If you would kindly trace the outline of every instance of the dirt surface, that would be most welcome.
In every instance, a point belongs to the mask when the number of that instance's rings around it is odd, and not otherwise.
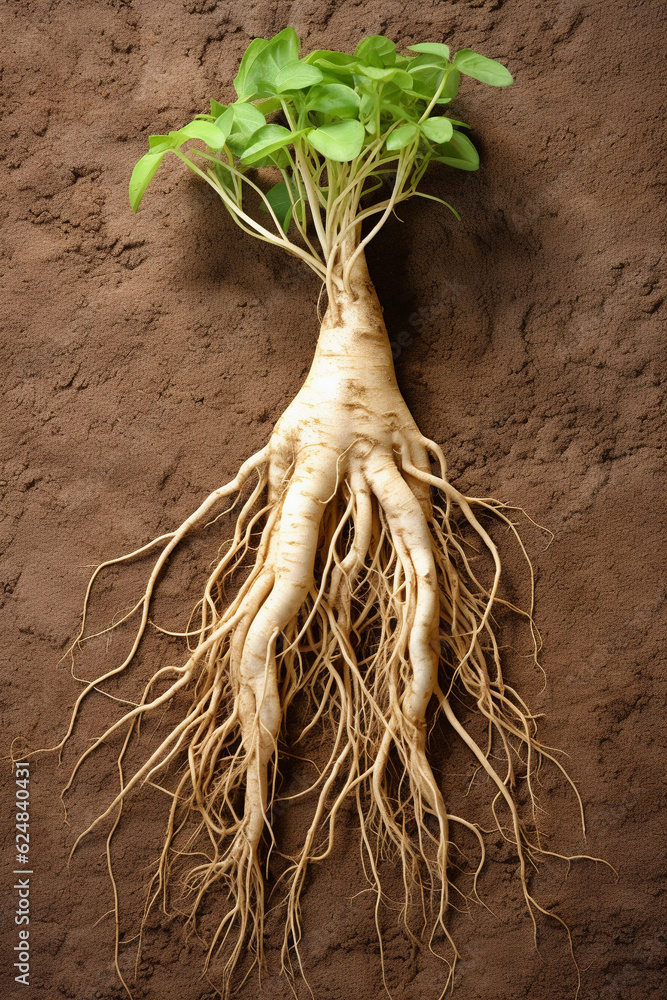
[[[450,200],[462,213],[461,224],[429,202],[409,203],[372,246],[368,257],[396,349],[398,381],[421,428],[444,445],[458,487],[519,504],[555,534],[550,548],[529,525],[525,536],[537,573],[537,606],[548,685],[519,653],[508,653],[508,674],[540,713],[544,742],[564,748],[586,806],[588,845],[578,835],[576,807],[556,774],[544,772],[542,824],[553,850],[604,856],[618,869],[618,881],[602,864],[546,862],[532,884],[535,895],[569,923],[582,978],[580,1000],[644,1000],[658,996],[664,937],[664,827],[661,744],[665,713],[660,526],[665,514],[661,458],[661,169],[663,161],[659,0],[476,0],[452,2],[223,2],[185,0],[38,2],[8,0],[2,5],[1,252],[3,317],[2,520],[2,755],[19,733],[37,747],[58,742],[79,689],[61,658],[75,635],[90,565],[135,547],[182,520],[262,444],[304,377],[315,344],[318,283],[305,269],[239,233],[208,191],[173,164],[165,165],[136,218],[127,205],[128,174],[151,134],[177,127],[207,106],[209,95],[228,101],[237,61],[251,38],[294,24],[308,48],[352,48],[363,34],[384,32],[403,46],[428,38],[506,60],[517,82],[504,92],[467,81],[457,102],[459,117],[473,123],[483,167],[474,175],[434,170],[426,189]],[[121,998],[113,960],[112,896],[101,833],[89,838],[66,867],[74,837],[99,813],[116,781],[111,747],[90,759],[69,797],[71,828],[64,824],[58,797],[77,755],[114,718],[115,704],[100,696],[89,701],[62,762],[40,756],[31,763],[30,987],[13,982],[18,939],[13,780],[7,764],[2,784],[1,993],[8,998]],[[576,979],[562,926],[540,919],[536,952],[511,853],[492,835],[478,903],[452,915],[451,930],[462,951],[453,995],[459,1000],[574,1000]],[[364,891],[353,814],[332,858],[312,871],[304,897],[303,961],[316,1000],[383,996],[371,893]],[[133,996],[155,1000],[201,1000],[214,994],[200,974],[204,949],[197,939],[184,940],[182,921],[150,918]],[[148,789],[135,798],[122,817],[115,854],[125,936],[136,934],[146,878],[164,827],[164,799]],[[444,972],[425,947],[415,950],[385,911],[387,984],[396,1000],[438,996]],[[434,749],[448,803],[489,827],[488,789],[479,778],[465,797],[474,766],[441,728]],[[160,615],[182,626],[220,535],[190,545],[160,590]],[[139,591],[145,565],[111,573],[97,594],[91,625],[103,625]],[[277,971],[282,926],[276,910],[267,922],[267,969],[260,988],[252,975],[237,996],[286,999],[290,990]],[[128,636],[91,642],[77,667],[85,677],[117,662]],[[118,693],[130,698],[162,653],[149,642],[142,662]],[[509,582],[525,598],[524,571],[507,538]],[[300,829],[297,809],[281,815],[278,830],[288,840]],[[131,976],[134,950],[125,948],[121,966]]]

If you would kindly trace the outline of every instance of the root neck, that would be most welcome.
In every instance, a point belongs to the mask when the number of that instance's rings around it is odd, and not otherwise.
[[[318,382],[324,377],[354,382],[369,389],[398,389],[395,376],[392,353],[381,307],[362,252],[355,261],[350,278],[350,290],[346,291],[341,285],[330,288],[330,299],[321,327],[315,355],[306,384]]]

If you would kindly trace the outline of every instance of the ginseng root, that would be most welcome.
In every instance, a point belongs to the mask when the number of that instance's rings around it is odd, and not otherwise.
[[[108,851],[123,803],[141,784],[158,784],[171,799],[165,839],[148,892],[145,915],[160,900],[165,908],[172,864],[204,839],[209,849],[185,876],[192,928],[206,895],[221,888],[228,904],[209,943],[208,960],[224,955],[220,991],[227,997],[237,968],[247,952],[261,962],[265,903],[265,861],[274,839],[272,825],[287,712],[300,694],[312,709],[301,736],[317,725],[329,725],[328,757],[305,796],[312,802],[311,821],[281,878],[286,900],[282,967],[292,975],[302,933],[300,901],[309,865],[331,854],[343,802],[356,802],[365,873],[381,900],[380,858],[398,858],[404,883],[403,920],[411,936],[414,901],[423,908],[429,942],[448,940],[450,976],[458,953],[447,928],[453,827],[464,827],[480,845],[474,884],[486,858],[483,832],[474,821],[450,813],[429,760],[427,729],[440,714],[492,782],[494,818],[502,835],[516,847],[523,896],[532,917],[547,912],[530,893],[528,865],[544,851],[517,807],[515,763],[519,760],[535,814],[534,777],[545,757],[565,774],[556,756],[536,740],[535,719],[518,693],[503,679],[493,612],[507,602],[498,595],[502,562],[484,523],[493,514],[518,536],[508,508],[495,500],[463,496],[449,481],[442,450],[420,433],[397,388],[385,324],[361,253],[355,261],[349,292],[340,287],[329,303],[312,368],[301,391],[278,422],[266,447],[247,461],[229,484],[213,492],[178,529],[96,569],[88,593],[101,570],[159,549],[143,598],[132,611],[141,618],[132,648],[122,664],[84,686],[61,748],[70,737],[82,701],[131,664],[147,626],[155,584],[181,540],[219,514],[228,497],[240,503],[234,534],[208,578],[191,632],[190,655],[181,666],[163,666],[150,680],[138,701],[80,756],[67,789],[88,757],[115,733],[125,733],[119,761],[120,786],[106,808],[74,844],[106,822],[112,824]],[[141,719],[159,718],[180,692],[188,692],[189,708],[133,773],[125,775],[123,760]],[[462,702],[488,723],[489,746],[480,746],[461,717]],[[469,537],[486,556],[492,573],[482,582]],[[530,607],[524,613],[537,644]],[[86,635],[85,614],[78,642]]]

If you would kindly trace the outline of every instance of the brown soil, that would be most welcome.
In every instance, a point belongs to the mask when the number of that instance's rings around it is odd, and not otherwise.
[[[394,0],[219,3],[197,0],[5,2],[2,7],[2,289],[4,337],[2,476],[3,756],[18,733],[42,747],[59,741],[78,689],[61,657],[75,634],[89,567],[181,522],[209,490],[229,479],[245,456],[258,449],[302,381],[315,341],[317,282],[301,266],[240,235],[211,194],[173,164],[164,167],[136,218],[127,207],[127,175],[150,133],[177,127],[207,105],[208,96],[230,99],[229,83],[248,40],[294,23],[307,48],[354,46],[361,35],[382,31],[402,44],[442,38],[506,60],[517,82],[502,93],[468,81],[458,103],[459,116],[473,123],[484,162],[476,176],[433,171],[429,187],[459,207],[462,223],[425,201],[405,206],[373,246],[368,259],[397,346],[399,384],[423,431],[443,443],[460,488],[520,504],[555,533],[550,548],[532,528],[525,533],[537,571],[537,617],[543,633],[547,688],[525,658],[509,653],[507,670],[543,718],[543,740],[566,749],[588,813],[588,844],[578,836],[575,807],[556,776],[545,772],[541,796],[544,828],[555,850],[601,854],[618,868],[618,880],[600,864],[548,862],[533,883],[534,893],[569,922],[582,975],[581,1000],[643,1000],[658,996],[663,939],[659,914],[665,886],[660,746],[666,704],[660,638],[664,580],[660,578],[659,528],[664,512],[661,456],[659,168],[664,159],[660,105],[660,0],[465,0],[408,4]],[[66,867],[73,836],[99,812],[114,783],[113,747],[91,759],[69,798],[71,827],[64,825],[58,797],[77,753],[110,722],[115,704],[100,696],[88,702],[60,770],[52,756],[31,763],[31,987],[14,984],[14,783],[6,764],[2,810],[2,996],[120,998],[112,957],[111,895],[101,834],[89,838]],[[541,919],[537,952],[516,876],[516,858],[492,835],[478,903],[451,918],[462,951],[454,993],[457,1000],[573,999],[575,978],[563,930]],[[353,813],[334,857],[311,873],[304,899],[303,959],[316,1000],[382,996],[372,894],[363,891]],[[201,976],[202,944],[183,938],[182,921],[149,920],[134,995],[138,998],[197,1000],[214,995]],[[124,813],[115,850],[125,935],[135,934],[147,871],[161,836],[165,802],[152,790],[138,795]],[[396,1000],[438,996],[443,969],[426,949],[412,950],[389,909],[384,915],[388,983]],[[434,747],[449,802],[490,826],[487,788],[479,778],[465,799],[473,765],[441,728]],[[161,589],[159,614],[181,623],[220,536],[190,544]],[[108,577],[98,592],[93,623],[103,624],[138,591],[143,566]],[[281,930],[277,911],[267,928],[268,967],[260,989],[252,975],[238,997],[287,998],[290,991],[276,969]],[[116,660],[127,636],[91,643],[78,668],[87,677]],[[127,696],[160,655],[152,644],[120,691]],[[299,810],[285,810],[278,825],[287,843],[299,828]],[[522,569],[509,548],[510,584],[525,597]],[[130,974],[132,948],[121,959]]]

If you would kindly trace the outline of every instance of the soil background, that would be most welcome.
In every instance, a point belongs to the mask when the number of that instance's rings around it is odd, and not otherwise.
[[[551,545],[527,523],[526,542],[535,566],[546,688],[520,643],[507,656],[507,674],[540,713],[543,741],[563,748],[586,806],[588,844],[578,834],[576,806],[558,776],[545,770],[540,794],[543,827],[553,850],[601,855],[618,869],[618,880],[601,864],[548,861],[532,883],[534,894],[569,923],[581,972],[580,1000],[645,1000],[659,995],[664,942],[664,765],[665,671],[661,664],[664,580],[660,351],[664,61],[660,0],[381,2],[159,0],[47,2],[5,0],[0,10],[2,111],[0,192],[3,354],[1,582],[2,610],[2,756],[18,734],[37,747],[58,742],[79,689],[62,657],[75,635],[90,567],[182,522],[209,491],[232,477],[243,458],[260,448],[304,378],[316,342],[318,282],[305,268],[238,232],[208,189],[166,160],[135,218],[126,201],[129,171],[146,147],[146,135],[179,127],[214,97],[227,102],[238,61],[249,40],[294,24],[306,49],[353,48],[363,34],[384,33],[402,45],[438,39],[504,60],[516,85],[501,92],[467,80],[456,103],[457,116],[472,123],[483,165],[476,175],[434,169],[425,190],[444,196],[461,211],[462,223],[429,201],[411,201],[372,244],[368,257],[396,349],[398,382],[422,430],[444,445],[454,481],[464,491],[517,503],[555,534]],[[88,837],[67,868],[72,840],[108,801],[116,779],[113,745],[90,759],[69,797],[71,827],[65,825],[58,797],[77,755],[114,718],[115,704],[100,695],[89,700],[62,761],[40,756],[31,762],[31,986],[15,984],[14,783],[9,764],[3,765],[0,991],[5,998],[123,997],[113,964],[112,899],[101,832]],[[517,858],[493,835],[477,902],[452,914],[451,930],[462,951],[454,989],[456,1000],[575,1000],[576,978],[562,926],[540,918],[538,953],[516,875]],[[303,962],[316,1000],[383,996],[371,892],[364,891],[353,812],[348,813],[333,857],[312,871],[304,897]],[[134,989],[135,998],[198,1000],[215,995],[201,972],[203,945],[158,913],[149,919]],[[124,935],[132,936],[164,820],[164,797],[149,788],[134,798],[122,817],[115,851]],[[444,967],[424,948],[411,947],[390,908],[383,913],[388,984],[395,1000],[439,996]],[[435,756],[449,805],[490,827],[489,789],[479,777],[465,797],[474,766],[442,726],[433,734]],[[183,623],[222,535],[214,531],[188,546],[159,591],[161,621]],[[102,626],[140,590],[145,564],[109,574],[97,593],[91,626]],[[277,970],[282,931],[277,909],[267,922],[267,967],[260,986],[252,973],[237,997],[287,998],[291,991]],[[88,678],[118,661],[130,634],[122,631],[88,644],[76,668]],[[149,639],[145,656],[116,692],[129,698],[165,653]],[[525,569],[506,535],[509,592],[525,600]],[[287,809],[277,824],[286,843],[298,833],[303,812]],[[132,975],[132,948],[124,948],[121,966]]]

